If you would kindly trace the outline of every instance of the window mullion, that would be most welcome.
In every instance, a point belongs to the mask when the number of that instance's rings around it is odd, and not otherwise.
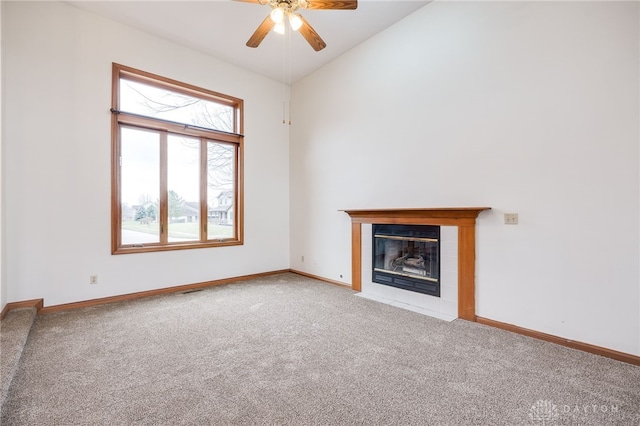
[[[125,112],[118,112],[114,115],[118,123],[126,125],[143,127],[153,130],[166,130],[176,134],[180,134],[188,136],[201,137],[211,137],[210,134],[217,140],[233,143],[238,143],[242,135],[240,134],[221,131],[213,129],[208,129],[200,128],[182,123],[168,121],[156,118],[148,117]]]
[[[202,138],[200,140],[200,233],[201,241],[204,242],[208,239],[208,180],[207,176],[208,168],[208,143],[206,139]]]
[[[168,212],[168,145],[167,147],[168,136],[167,132],[161,132],[160,135],[160,209],[160,244],[167,244],[168,240],[168,222],[169,221]]]

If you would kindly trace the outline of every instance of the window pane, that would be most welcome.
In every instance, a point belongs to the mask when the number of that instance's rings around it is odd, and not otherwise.
[[[160,133],[121,127],[121,196],[122,218],[121,239],[123,245],[151,243],[156,243],[160,242],[159,223],[159,161]]]
[[[127,112],[200,127],[228,132],[233,132],[233,121],[234,107],[225,105],[145,84],[120,78],[120,110]]]
[[[172,135],[168,135],[168,210],[169,222],[168,227],[169,231],[168,242],[195,240],[200,240],[200,139]]]
[[[234,145],[214,142],[208,142],[207,145],[208,213],[208,239],[222,239],[235,237],[234,233],[235,207],[235,192],[234,190],[236,149]]]

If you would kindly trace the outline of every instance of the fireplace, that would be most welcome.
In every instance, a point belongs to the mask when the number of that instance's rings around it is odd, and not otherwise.
[[[470,321],[475,321],[475,233],[476,219],[481,212],[492,209],[488,207],[437,207],[435,208],[402,208],[380,209],[352,209],[343,211],[349,215],[351,222],[351,231],[352,289],[357,292],[361,292],[363,285],[362,275],[363,271],[363,236],[362,231],[363,225],[376,224],[385,224],[434,225],[443,227],[445,235],[449,233],[447,229],[455,229],[455,250],[456,254],[454,273],[457,284],[455,309],[457,310],[457,317]],[[427,297],[429,301],[444,302],[447,294],[440,298]],[[372,241],[371,237],[366,241]],[[446,282],[443,287],[447,288]]]
[[[440,297],[440,227],[429,225],[374,224],[372,229],[373,243],[372,282],[386,285],[433,296]]]

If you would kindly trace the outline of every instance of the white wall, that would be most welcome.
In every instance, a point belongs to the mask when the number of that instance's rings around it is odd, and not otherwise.
[[[182,47],[58,2],[2,2],[4,85],[4,165],[6,264],[9,302],[44,297],[45,306],[288,268],[289,260],[288,127],[281,124],[282,88],[280,84]],[[244,99],[245,103],[245,242],[242,246],[114,256],[110,254],[110,98],[112,61]],[[89,274],[98,274],[99,285],[89,285]]]
[[[3,77],[2,70],[3,66],[2,55],[0,54],[0,312],[3,310],[7,302],[7,290],[5,276],[5,269],[3,265],[5,264],[4,233],[4,204],[3,202],[4,194],[3,163],[2,158],[4,134],[3,131],[3,117],[2,112],[4,100],[2,85]],[[0,5],[0,52],[3,50],[2,31],[2,8]]]
[[[639,4],[635,2],[446,2],[429,4],[292,87],[291,174],[291,267],[327,278],[351,282],[350,221],[339,209],[399,207],[489,206],[494,209],[479,216],[477,234],[477,315],[488,318],[640,356],[639,196]],[[504,212],[519,212],[519,226],[502,224]]]

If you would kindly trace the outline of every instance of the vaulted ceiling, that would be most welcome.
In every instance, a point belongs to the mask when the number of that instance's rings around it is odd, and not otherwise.
[[[271,10],[268,5],[225,0],[174,1],[67,1],[73,6],[114,20],[217,58],[278,81],[292,84],[430,2],[426,0],[391,1],[359,0],[357,10],[305,10],[301,13],[325,41],[328,47],[318,52],[314,51],[299,33],[282,35],[270,32],[258,48],[249,48],[244,44]]]

